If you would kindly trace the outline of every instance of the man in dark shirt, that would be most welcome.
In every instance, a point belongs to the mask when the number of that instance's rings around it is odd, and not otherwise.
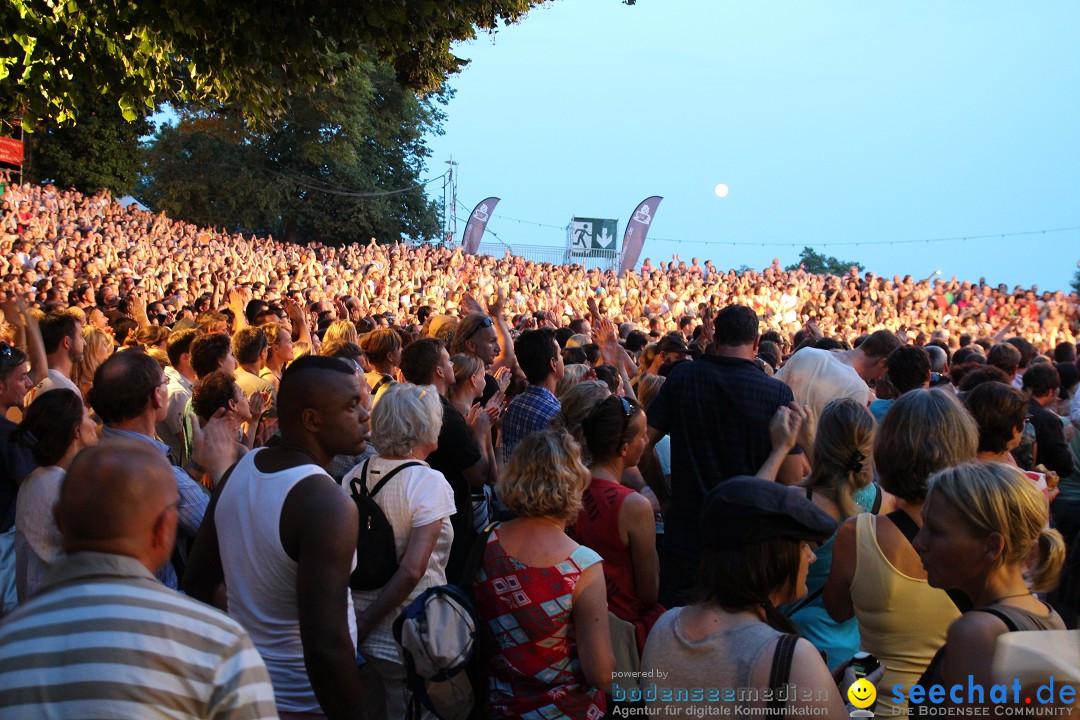
[[[448,401],[447,392],[454,382],[453,365],[442,341],[435,338],[423,338],[412,343],[403,350],[400,365],[402,375],[408,382],[419,385],[433,385],[439,393],[443,409],[443,420],[439,435],[437,449],[428,455],[427,462],[430,467],[442,473],[453,490],[456,512],[451,518],[454,535],[446,570],[448,582],[457,582],[476,533],[473,521],[472,490],[494,480],[492,476],[493,465],[482,451],[484,436],[492,430],[489,413],[474,408],[467,419]]]
[[[1035,463],[1043,465],[1063,478],[1071,475],[1073,467],[1072,458],[1064,436],[1064,427],[1061,418],[1047,408],[1055,400],[1060,384],[1060,377],[1056,368],[1049,363],[1038,362],[1031,365],[1023,375],[1023,389],[1030,394],[1029,414],[1036,433],[1036,450]]]
[[[758,317],[746,306],[732,305],[719,312],[715,320],[713,353],[693,362],[679,363],[672,371],[647,411],[649,442],[654,444],[665,435],[671,435],[671,500],[665,523],[664,559],[661,576],[661,603],[669,607],[688,604],[701,551],[699,517],[706,493],[719,482],[738,475],[755,475],[772,451],[768,424],[777,410],[795,400],[790,387],[765,375],[754,362],[758,344]],[[801,475],[802,458],[793,455],[785,461],[779,479],[790,483]]]
[[[15,589],[14,528],[18,482],[36,467],[29,450],[11,442],[10,435],[17,425],[4,417],[10,408],[21,406],[24,396],[33,386],[28,369],[27,356],[20,350],[0,341],[0,617],[13,608],[16,601]]]

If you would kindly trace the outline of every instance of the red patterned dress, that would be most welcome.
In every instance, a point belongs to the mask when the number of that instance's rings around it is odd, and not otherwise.
[[[477,609],[481,622],[481,645],[489,679],[489,695],[494,717],[530,720],[598,720],[604,715],[605,701],[602,690],[586,686],[571,628],[572,594],[581,572],[602,559],[593,551],[581,545],[565,560],[551,567],[528,567],[506,554],[500,542],[497,527],[490,536],[475,589]]]

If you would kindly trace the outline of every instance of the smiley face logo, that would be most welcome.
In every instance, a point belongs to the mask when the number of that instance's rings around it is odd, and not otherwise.
[[[865,709],[872,705],[876,699],[876,688],[872,683],[864,678],[861,678],[849,686],[847,693],[849,701],[856,707]]]

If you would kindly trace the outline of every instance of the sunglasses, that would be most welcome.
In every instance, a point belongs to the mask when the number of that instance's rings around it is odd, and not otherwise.
[[[489,328],[493,326],[493,319],[489,316],[485,316],[477,327],[472,330],[465,338],[465,341],[469,339],[482,329]]]
[[[608,398],[616,398],[620,401],[623,412],[623,421],[619,438],[624,438],[629,425],[630,420],[639,409],[625,397],[618,395],[613,395]],[[589,423],[593,421],[604,406],[605,401],[599,404],[588,418]]]

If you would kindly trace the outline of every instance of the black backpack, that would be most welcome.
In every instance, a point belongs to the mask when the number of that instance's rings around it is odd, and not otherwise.
[[[354,590],[376,590],[386,585],[398,568],[398,563],[393,530],[382,509],[373,498],[392,478],[404,469],[425,464],[417,461],[402,463],[386,473],[370,492],[367,487],[367,476],[370,458],[364,462],[359,478],[350,480],[350,492],[359,512],[359,529],[357,541],[357,566],[350,578],[350,588]]]

